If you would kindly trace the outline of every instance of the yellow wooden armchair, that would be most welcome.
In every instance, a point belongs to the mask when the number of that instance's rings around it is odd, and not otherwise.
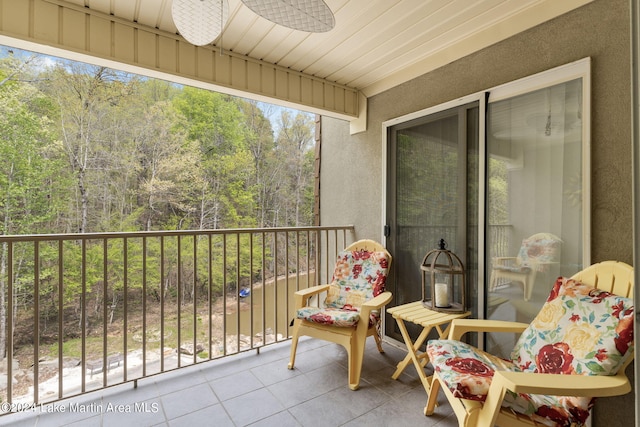
[[[293,370],[299,336],[309,336],[340,344],[347,350],[348,356],[349,388],[356,390],[359,386],[365,341],[368,336],[374,336],[379,350],[382,354],[380,331],[380,311],[392,298],[392,294],[384,289],[392,258],[388,251],[380,244],[371,240],[362,240],[352,244],[338,254],[332,281],[330,284],[316,286],[296,292],[295,297],[296,318],[293,323],[291,353],[288,368]],[[326,291],[324,303],[319,307],[309,306],[309,299]]]
[[[627,394],[632,388],[624,371],[633,359],[633,268],[621,262],[607,261],[589,267],[570,278],[559,278],[540,312],[530,325],[504,321],[461,319],[453,322],[448,340],[433,340],[428,343],[427,350],[434,371],[425,414],[434,414],[438,391],[443,390],[457,417],[460,426],[487,427],[497,425],[505,427],[540,425],[585,425],[595,397]],[[505,360],[481,351],[459,340],[466,332],[521,332],[519,341],[511,354],[511,360]]]
[[[523,284],[524,300],[528,301],[531,297],[537,274],[546,271],[550,265],[556,263],[559,256],[562,240],[558,237],[550,233],[537,233],[524,239],[516,257],[494,257],[492,261],[492,270],[490,278],[490,290],[493,291],[497,288],[498,284],[506,280],[515,282],[519,282]]]

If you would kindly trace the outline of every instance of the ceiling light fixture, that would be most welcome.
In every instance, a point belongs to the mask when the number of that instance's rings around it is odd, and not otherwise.
[[[335,25],[335,19],[331,10],[323,0],[241,0],[245,5],[258,15],[280,25],[297,30],[308,32],[326,32],[332,29]]]
[[[220,36],[229,16],[229,8],[227,0],[173,0],[172,5],[172,18],[181,36],[183,37],[190,43],[197,46],[203,46],[211,43]]]

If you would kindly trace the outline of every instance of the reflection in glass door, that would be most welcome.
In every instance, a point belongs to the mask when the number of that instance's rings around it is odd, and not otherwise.
[[[561,275],[568,276],[582,269],[583,252],[582,162],[583,154],[583,81],[579,78],[573,80],[495,102],[490,102],[487,108],[487,201],[486,208],[487,293],[486,310],[488,318],[530,322],[546,300],[555,278]],[[504,356],[513,346],[515,337],[501,338],[490,335],[487,342],[487,350]]]
[[[476,103],[453,108],[389,127],[388,162],[387,219],[389,233],[387,245],[394,258],[393,276],[389,284],[394,295],[393,306],[421,300],[422,296],[420,265],[426,253],[437,247],[438,242],[442,237],[447,242],[448,248],[459,256],[466,266],[468,283],[477,283],[476,277],[478,197],[478,145],[479,107]],[[389,317],[386,322],[386,335],[402,340],[395,322]],[[478,304],[475,298],[475,286],[470,286],[472,293],[468,299],[473,308]],[[417,331],[409,331],[415,336]]]

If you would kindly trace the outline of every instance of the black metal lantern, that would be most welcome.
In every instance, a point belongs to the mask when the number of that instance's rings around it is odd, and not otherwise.
[[[425,307],[435,311],[453,313],[462,313],[467,311],[466,284],[464,267],[458,256],[452,252],[446,249],[446,243],[444,239],[440,239],[438,248],[431,251],[426,254],[421,265],[422,275],[422,302]]]

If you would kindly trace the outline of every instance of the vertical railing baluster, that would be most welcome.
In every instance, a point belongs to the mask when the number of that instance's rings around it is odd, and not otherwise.
[[[86,240],[82,238],[81,243],[81,335],[81,371],[82,369],[81,392],[86,392],[86,339],[86,265]]]
[[[300,276],[300,268],[299,237],[299,231],[294,232],[295,244],[295,254],[296,258],[295,267],[296,274],[295,275],[295,285],[293,291],[294,292],[298,291],[300,288],[299,280]],[[289,330],[289,321],[290,304],[289,302],[291,291],[287,285],[285,299],[285,333],[283,336],[285,340],[289,338],[290,335]],[[287,278],[287,283],[288,285],[288,276]],[[289,276],[289,273],[286,274]]]
[[[123,364],[123,380],[127,382],[128,374],[128,303],[128,240],[125,236],[123,239],[123,349],[124,353]]]
[[[266,257],[267,249],[266,234],[263,230],[262,235],[262,280],[261,287],[262,285],[261,300],[261,331],[263,338],[263,343],[267,342],[266,341],[266,312],[265,307],[266,295],[266,265],[267,267]]]
[[[319,244],[319,230],[314,230],[312,234],[313,245],[314,251],[313,250],[314,258],[314,285],[319,285],[321,281],[320,277],[322,274],[322,267],[320,263],[321,255],[321,248]]]
[[[58,345],[58,397],[62,398],[64,394],[63,373],[63,348],[64,336],[63,338],[64,331],[63,327],[64,317],[64,280],[63,282],[64,274],[64,242],[61,238],[58,242],[58,339],[57,337]]]
[[[249,302],[250,342],[250,347],[254,348],[255,343],[254,342],[255,333],[254,328],[254,308],[253,304],[254,288],[254,256],[253,252],[254,244],[254,233],[250,232],[248,235],[249,243],[249,262],[250,266],[249,271],[249,294],[248,298]],[[266,344],[264,335],[262,345]]]
[[[222,327],[223,347],[223,356],[227,356],[227,315],[226,317],[227,309],[227,235],[226,233],[222,235],[223,239],[222,250],[223,254],[222,258],[223,262],[223,275],[222,298],[222,315],[223,323]]]
[[[330,258],[329,249],[329,243],[330,243],[328,231],[327,229],[325,232],[325,237],[324,239],[326,247],[326,253],[324,258],[325,268],[325,275],[323,281],[323,283],[328,283],[330,279],[329,274],[329,256]]]
[[[208,351],[209,359],[212,359],[213,353],[212,343],[213,341],[213,324],[212,320],[213,316],[213,311],[212,307],[213,301],[213,253],[212,234],[209,234],[208,237]]]
[[[34,245],[34,287],[33,293],[34,300],[33,309],[34,313],[33,342],[34,359],[33,362],[33,375],[34,403],[39,403],[39,353],[40,331],[40,310],[39,301],[40,279],[40,267],[39,254],[40,242],[35,240]],[[7,378],[7,382],[12,379]]]
[[[177,309],[177,357],[178,367],[181,367],[181,348],[182,344],[181,335],[181,329],[182,325],[181,321],[182,305],[182,297],[183,299],[182,290],[182,242],[181,235],[178,235],[177,240]]]
[[[301,268],[300,263],[300,231],[296,231],[295,237],[296,241],[296,288],[295,286],[296,291],[300,290],[300,272]]]
[[[236,240],[236,275],[235,279],[236,285],[235,293],[236,307],[236,338],[237,342],[236,346],[237,352],[240,352],[241,346],[241,333],[240,310],[240,300],[239,296],[240,276],[240,233],[235,232]]]
[[[7,256],[8,260],[6,281],[7,291],[7,298],[6,302],[7,310],[6,328],[5,332],[6,336],[7,356],[7,401],[12,404],[13,400],[13,386],[12,382],[13,374],[13,358],[14,354],[13,343],[13,332],[14,328],[13,324],[14,314],[14,308],[13,301],[14,297],[13,286],[14,269],[13,250],[13,242],[9,241],[7,244]]]
[[[107,339],[108,333],[108,322],[107,318],[108,314],[107,300],[108,296],[107,289],[108,291],[108,246],[106,238],[102,240],[103,242],[103,356],[103,386],[107,387],[108,381],[107,373],[109,369],[108,362],[108,343]]]
[[[276,229],[274,232],[274,266],[274,277],[275,275],[274,288],[273,310],[274,314],[274,335],[277,339],[278,330],[277,317],[277,301],[279,274],[278,275],[279,257],[278,258],[279,247],[278,232]]]
[[[147,372],[147,238],[142,236],[142,372],[142,376],[146,378]]]
[[[165,341],[165,240],[164,236],[160,236],[160,309],[160,352],[161,356],[160,363],[160,371],[164,373],[165,367],[165,357],[164,353]]]
[[[197,361],[197,302],[198,304],[197,295],[197,240],[195,234],[193,237],[193,282],[192,284],[193,288],[192,292],[193,308],[193,363],[195,364]]]
[[[290,233],[285,231],[285,240],[284,245],[285,253],[285,257],[284,290],[285,293],[284,302],[285,307],[284,320],[285,318],[283,336],[288,337],[288,323],[285,321],[288,316],[288,302],[289,288],[290,264],[289,260],[290,254],[289,248],[290,238]],[[277,304],[275,308],[276,317],[282,316],[278,309]],[[276,342],[277,340],[277,334],[276,336]]]
[[[315,282],[316,274],[316,268],[314,264],[313,269],[313,283],[311,280],[311,232],[307,229],[305,238],[307,242],[307,261],[306,259],[307,265],[307,288],[311,286]]]

